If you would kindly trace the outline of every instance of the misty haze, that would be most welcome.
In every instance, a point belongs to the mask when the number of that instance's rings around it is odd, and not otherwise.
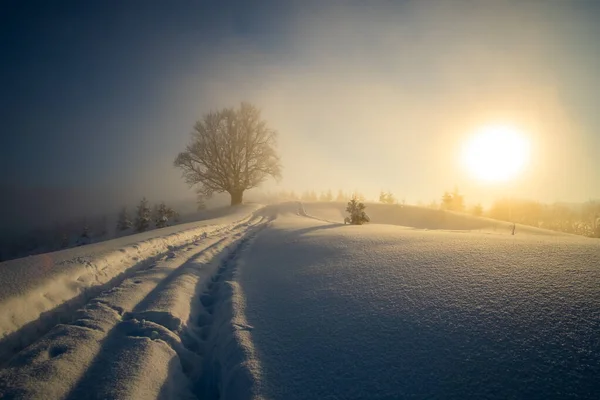
[[[600,121],[596,108],[600,101],[600,1],[423,0],[354,2],[348,1],[194,1],[148,2],[8,1],[0,7],[0,115],[3,121],[0,154],[0,398],[17,399],[596,399],[600,390]]]

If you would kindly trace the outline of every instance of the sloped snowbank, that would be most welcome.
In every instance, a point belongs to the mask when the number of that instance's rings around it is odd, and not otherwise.
[[[253,212],[261,207],[258,205],[246,205],[235,208],[229,215],[210,220],[191,223],[165,228],[82,247],[9,261],[0,264],[0,357],[0,365],[15,351],[28,345],[33,337],[37,337],[60,321],[61,317],[70,313],[101,292],[113,286],[132,274],[150,264],[158,257],[175,249],[212,234],[230,229],[249,220]]]
[[[0,371],[0,398],[54,399],[107,398],[196,398],[195,384],[203,376],[204,357],[212,352],[213,343],[207,340],[212,330],[217,329],[213,321],[223,284],[231,263],[243,243],[263,226],[267,219],[253,212],[253,218],[231,229],[198,241],[174,251],[147,269],[140,270],[116,286],[94,298],[75,314],[71,322],[54,326],[47,334],[19,353]]]

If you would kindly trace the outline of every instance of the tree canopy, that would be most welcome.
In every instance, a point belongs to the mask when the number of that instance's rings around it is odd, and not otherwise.
[[[175,160],[174,165],[182,169],[184,179],[191,186],[197,185],[198,193],[209,198],[214,193],[226,192],[231,194],[231,205],[241,204],[245,190],[257,187],[269,177],[279,178],[281,174],[280,160],[276,150],[276,131],[268,127],[267,123],[263,120],[259,109],[248,103],[242,103],[238,109],[228,108],[209,113],[196,123],[191,134],[192,140],[184,152],[180,153]]]

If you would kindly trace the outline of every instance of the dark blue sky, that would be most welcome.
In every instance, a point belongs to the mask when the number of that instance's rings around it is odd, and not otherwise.
[[[188,1],[163,2],[127,1],[14,1],[3,7],[0,23],[0,46],[3,56],[0,72],[2,91],[0,100],[3,124],[1,148],[2,180],[23,185],[94,184],[114,183],[115,174],[133,179],[137,176],[136,168],[145,166],[139,160],[158,156],[163,140],[147,131],[172,98],[165,98],[165,92],[173,76],[204,67],[197,64],[200,48],[209,59],[224,41],[236,36],[254,41],[265,48],[278,45],[271,33],[274,15],[286,13],[282,8],[267,4],[257,8],[248,6],[246,2]]]
[[[292,1],[4,1],[0,10],[0,117],[2,121],[0,144],[0,186],[5,191],[28,189],[28,195],[39,188],[104,191],[107,198],[98,202],[131,202],[145,194],[152,199],[168,199],[190,195],[171,162],[184,147],[194,121],[207,111],[248,100],[257,104],[273,127],[280,131],[280,147],[284,168],[284,181],[276,189],[361,189],[374,198],[380,189],[390,189],[411,202],[436,200],[440,193],[458,183],[470,200],[488,202],[507,193],[547,201],[579,201],[600,196],[600,118],[596,108],[600,101],[600,23],[600,2],[588,0],[560,1]],[[462,171],[456,157],[467,134],[481,124],[496,122],[516,124],[531,136],[534,150],[529,170],[509,187],[483,187]]]

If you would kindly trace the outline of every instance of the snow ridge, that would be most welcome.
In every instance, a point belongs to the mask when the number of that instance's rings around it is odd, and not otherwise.
[[[75,321],[55,326],[47,335],[13,358],[0,374],[0,397],[40,399],[69,399],[88,398],[91,392],[97,398],[196,398],[200,381],[208,374],[204,360],[207,354],[212,354],[208,340],[216,307],[220,300],[219,289],[232,260],[242,246],[265,225],[265,218],[255,214],[251,219],[209,241],[206,247],[176,250],[159,263],[134,275],[96,297],[77,313]]]
[[[203,334],[207,339],[207,352],[204,357],[203,374],[196,380],[195,391],[198,398],[211,400],[244,399],[251,399],[256,398],[258,386],[261,380],[260,365],[252,343],[251,334],[253,327],[248,324],[244,315],[245,301],[240,285],[235,280],[236,272],[243,262],[241,256],[246,248],[250,246],[258,233],[269,224],[265,224],[254,232],[241,240],[237,247],[227,257],[211,280],[206,292],[201,296],[201,302],[206,308],[207,312],[214,316],[210,324],[203,326]]]
[[[48,332],[52,327],[68,318],[76,310],[104,291],[116,286],[139,271],[150,268],[160,260],[193,243],[237,229],[251,220],[253,214],[249,213],[231,223],[209,225],[177,232],[137,242],[115,250],[95,255],[76,257],[57,262],[53,268],[64,272],[51,274],[23,292],[7,295],[0,302],[0,309],[4,311],[0,317],[0,366],[4,365],[12,356]],[[14,275],[14,267],[12,279],[19,280],[18,271]],[[36,268],[43,269],[43,265]]]

